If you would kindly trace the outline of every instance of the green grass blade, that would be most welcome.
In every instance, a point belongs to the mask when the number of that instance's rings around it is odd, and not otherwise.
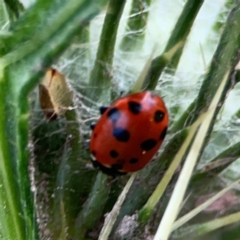
[[[0,95],[1,99],[0,104],[0,176],[2,193],[1,196],[1,207],[2,209],[0,217],[2,226],[1,231],[1,235],[3,239],[17,239],[22,240],[26,239],[25,231],[24,226],[24,222],[21,216],[23,215],[23,210],[21,207],[19,200],[19,187],[17,181],[18,175],[14,161],[16,161],[16,153],[12,152],[13,144],[16,140],[16,136],[12,136],[9,132],[9,123],[8,119],[9,115],[7,115],[6,110],[6,103],[9,102],[8,96],[8,92],[6,90],[9,86],[8,82],[0,65]],[[15,119],[12,119],[11,123],[15,128],[16,131]]]
[[[173,224],[172,231],[176,230],[178,228],[194,217],[199,213],[212,204],[218,199],[224,195],[227,192],[231,189],[235,187],[239,184],[240,180],[239,178],[238,180],[234,182],[227,187],[222,190],[218,193],[216,194],[212,197],[188,213],[180,218]]]
[[[70,39],[79,28],[79,22],[83,22],[91,18],[99,12],[105,1],[100,1],[97,3],[93,1],[67,1],[59,3],[58,1],[51,1],[47,3],[49,8],[45,9],[45,1],[38,1],[36,5],[28,10],[12,28],[12,34],[6,37],[0,39],[0,46],[4,46],[5,55],[1,58],[0,62],[1,70],[0,75],[1,91],[0,95],[1,99],[1,131],[1,158],[3,159],[0,171],[4,173],[2,180],[3,189],[7,189],[6,194],[7,198],[3,205],[9,212],[9,220],[11,224],[6,220],[9,230],[4,230],[3,238],[18,239],[37,239],[35,216],[33,202],[28,173],[28,167],[29,161],[27,149],[28,139],[28,126],[29,108],[27,98],[29,93],[39,80],[38,75],[41,71],[37,66],[44,62],[47,65],[51,63],[55,57],[67,47]],[[30,69],[34,68],[39,70],[31,73]],[[49,21],[47,25],[43,24],[47,18]],[[25,32],[29,34],[26,39]],[[40,31],[43,27],[45,31]],[[49,17],[49,11],[52,11]]]
[[[100,233],[98,240],[108,240],[108,238],[112,230],[114,224],[117,218],[121,207],[123,202],[124,201],[129,190],[135,178],[137,173],[136,172],[132,174],[128,181],[119,197],[112,210],[109,214],[110,215],[105,222],[103,227]]]
[[[221,97],[223,91],[228,79],[230,72],[230,68],[225,75],[210,106],[206,116],[199,128],[198,132],[191,148],[189,152],[182,170],[168,205],[155,236],[154,240],[164,239],[163,240],[168,239],[171,229],[172,225],[178,214],[180,205],[182,201],[192,173],[194,167],[198,158],[198,154],[201,148],[207,133],[208,129],[210,125],[219,101]]]
[[[198,225],[192,226],[193,228],[197,233],[196,235],[200,236],[210,232],[227,226],[234,223],[238,223],[240,220],[240,212],[235,212],[237,213],[230,214],[226,216],[210,221]]]
[[[192,178],[191,183],[192,186],[198,182],[207,178],[209,179],[217,175],[227,168],[229,165],[239,158],[240,153],[239,151],[240,147],[240,143],[236,143],[225,150],[218,155],[213,159],[211,160],[204,166],[200,169],[195,172]]]

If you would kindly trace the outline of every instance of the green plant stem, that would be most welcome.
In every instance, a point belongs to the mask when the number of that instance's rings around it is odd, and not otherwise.
[[[232,163],[237,159],[240,157],[240,143],[236,143],[225,150],[213,159],[209,161],[209,163],[201,169],[195,172],[193,176],[191,181],[191,185],[193,186],[198,182],[202,180],[204,181],[206,178],[206,176],[209,180],[211,177],[214,177],[220,173],[224,170]]]
[[[110,193],[111,185],[107,183],[107,179],[106,175],[100,172],[98,174],[95,182],[88,198],[84,204],[81,211],[77,217],[75,223],[75,238],[81,240],[87,239],[86,238],[86,234],[88,230],[94,229],[94,228],[96,224],[101,218],[104,211],[104,207],[108,199],[109,191]]]
[[[178,120],[174,122],[169,131],[171,133],[175,133],[185,127],[186,121],[189,116],[189,115],[194,109],[196,103],[195,102],[197,101],[193,101],[184,112]]]
[[[65,144],[65,147],[57,175],[57,179],[55,188],[54,211],[54,221],[56,226],[52,231],[54,232],[54,236],[60,238],[64,237],[73,236],[75,231],[74,223],[77,216],[81,208],[81,204],[88,194],[92,184],[95,171],[86,171],[85,163],[78,160],[81,155],[82,149],[79,127],[78,121],[75,110],[71,110],[66,112],[67,127],[66,128],[67,135],[69,136]],[[66,231],[62,232],[62,229],[67,229]],[[58,209],[62,209],[61,213]],[[66,226],[62,225],[66,223]]]
[[[204,80],[198,96],[196,100],[196,104],[194,109],[190,115],[186,122],[186,126],[191,125],[199,115],[202,111],[208,107],[220,83],[221,79],[225,72],[228,67],[231,66],[231,70],[233,70],[239,60],[238,51],[239,47],[240,35],[238,30],[240,25],[240,8],[239,3],[232,11],[229,15],[225,28],[216,51],[213,58],[209,71]],[[225,99],[226,93],[233,88],[236,82],[235,81],[234,73],[232,73],[230,78],[224,91],[218,108],[215,114],[215,118],[219,111]]]
[[[128,19],[126,31],[127,31],[126,35],[123,37],[120,48],[125,51],[129,51],[135,49],[140,49],[142,46],[144,42],[146,26],[148,18],[149,12],[149,10],[147,9],[150,5],[151,4],[151,0],[145,0],[141,1],[137,0],[133,0],[130,13],[130,17]]]
[[[204,0],[202,0],[196,1],[188,0],[185,4],[182,12],[178,19],[170,38],[169,39],[164,51],[169,51],[177,42],[182,41],[185,43],[188,36],[191,30],[192,26],[201,7],[204,2]],[[174,56],[170,63],[171,67],[171,68],[176,69],[178,65],[179,60],[182,54],[183,46]]]
[[[174,47],[177,43],[182,42],[184,42],[184,44],[193,24],[198,12],[202,5],[204,1],[204,0],[195,1],[189,0],[185,3],[185,4],[184,8],[174,28],[163,53],[163,54],[158,57],[157,57],[153,60],[145,81],[147,85],[146,86],[147,89],[155,89],[156,86],[159,78],[163,70],[169,62],[164,63],[162,57],[162,55],[167,52]],[[178,63],[181,56],[184,45],[175,53],[175,54],[171,60],[170,62],[172,68],[176,69]]]
[[[98,47],[97,54],[92,72],[91,72],[89,84],[94,87],[89,93],[89,97],[93,100],[98,100],[104,90],[104,100],[109,103],[110,99],[110,91],[107,95],[106,89],[110,89],[111,85],[111,78],[112,64],[117,33],[118,27],[126,1],[127,0],[110,0],[108,6],[107,12],[105,18]]]

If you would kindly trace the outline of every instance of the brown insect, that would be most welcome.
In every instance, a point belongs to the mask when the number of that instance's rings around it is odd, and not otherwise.
[[[52,68],[50,68],[46,73],[41,82],[39,85],[39,92],[40,104],[47,119],[52,120],[56,120],[57,116],[59,115],[63,115],[71,105],[72,103],[72,91],[70,90],[65,78],[65,76],[56,70]]]

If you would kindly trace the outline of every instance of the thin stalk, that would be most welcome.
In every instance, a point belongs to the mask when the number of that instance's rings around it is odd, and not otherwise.
[[[95,184],[93,186],[89,196],[85,203],[84,203],[81,211],[78,215],[75,221],[75,238],[81,240],[82,240],[86,239],[86,235],[87,231],[94,229],[97,223],[101,218],[103,214],[105,205],[108,199],[108,197],[111,187],[111,185],[106,183],[108,180],[105,174],[99,172],[96,178]]]
[[[184,43],[183,41],[179,41],[169,50],[163,53],[159,58],[158,64],[155,66],[153,66],[153,61],[155,60],[152,61],[148,71],[144,80],[144,88],[148,89],[149,90],[154,90],[158,83],[158,79],[157,74],[159,74],[155,71],[162,72],[163,70],[171,60],[175,54],[180,50]],[[159,75],[160,77],[160,74]]]
[[[130,15],[128,19],[126,30],[127,32],[125,36],[123,38],[120,46],[122,50],[127,51],[129,51],[135,49],[140,49],[142,46],[144,42],[145,34],[146,27],[149,13],[149,9],[152,0],[133,0],[132,3],[131,8]]]
[[[184,8],[180,16],[177,21],[163,53],[167,52],[174,47],[177,43],[181,42],[185,43],[181,47],[175,54],[172,58],[170,62],[172,68],[176,69],[177,66],[180,58],[182,54],[182,51],[186,41],[186,39],[190,31],[196,17],[204,1],[204,0],[195,1],[191,0],[188,0],[185,4]],[[147,83],[146,87],[149,89],[153,89],[153,86],[157,86],[156,85],[161,74],[164,68],[167,64],[163,67],[162,55],[158,57],[157,57],[153,60],[147,76],[145,82]]]
[[[174,122],[171,127],[170,130],[171,133],[175,133],[185,127],[187,118],[189,117],[189,115],[194,109],[196,103],[195,99],[188,107],[177,121]]]
[[[240,221],[240,212],[237,212],[214,220],[206,222],[205,223],[193,226],[192,225],[193,229],[198,233],[195,235],[199,236],[203,235],[212,231],[216,230],[220,228],[222,228],[231,224],[236,223]]]
[[[94,100],[98,100],[98,99],[102,92],[110,89],[111,85],[111,78],[112,64],[113,58],[116,39],[118,27],[126,1],[127,0],[110,0],[108,6],[101,34],[100,41],[98,47],[97,54],[92,72],[91,71],[90,77],[89,84],[94,87],[89,93],[89,97]],[[110,91],[109,95],[108,102],[110,99]]]
[[[108,240],[108,238],[112,230],[114,224],[118,216],[120,209],[133,182],[135,178],[137,173],[136,172],[132,174],[124,188],[118,199],[108,217],[104,224],[104,225],[100,233],[98,240]]]
[[[230,239],[234,240],[239,238],[235,238],[239,235],[239,224],[235,224],[234,228],[230,228],[230,231],[226,231],[228,230],[223,227],[226,227],[231,224],[238,223],[239,223],[240,219],[240,212],[235,212],[237,213],[230,214],[226,216],[218,218],[213,220],[198,224],[195,224],[185,227],[179,229],[179,233],[181,234],[181,238],[187,237],[194,238],[194,239],[201,236],[205,235],[219,229],[219,237],[215,239],[223,238],[221,239]],[[224,228],[224,232],[220,231],[221,228]],[[203,236],[208,239],[210,238]],[[214,236],[216,236],[215,233]],[[202,239],[204,238],[199,238]]]
[[[194,217],[199,213],[215,202],[215,201],[221,197],[231,189],[235,187],[240,183],[240,179],[238,179],[238,180],[234,182],[227,187],[225,188],[203,203],[201,204],[197,207],[180,218],[173,224],[172,231],[173,231],[180,227]]]
[[[204,166],[200,169],[195,172],[193,178],[192,176],[191,185],[193,186],[198,182],[207,178],[208,176],[208,179],[217,175],[227,168],[227,167],[237,159],[239,158],[240,154],[240,143],[236,143],[228,148],[222,152],[217,156],[211,160]]]

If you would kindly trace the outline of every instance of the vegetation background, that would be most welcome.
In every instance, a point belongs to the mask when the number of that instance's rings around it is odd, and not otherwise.
[[[0,189],[0,239],[22,240],[41,239],[85,240],[102,239],[186,239],[240,239],[239,170],[240,139],[239,134],[239,74],[238,70],[240,37],[240,0],[185,0],[128,0],[40,0],[34,1],[0,0]],[[164,97],[170,116],[170,123],[167,137],[160,151],[147,167],[135,174],[113,179],[92,168],[86,143],[90,136],[89,125],[99,118],[98,107],[109,104],[121,95],[142,89],[154,90]],[[65,75],[74,96],[66,112],[55,121],[46,120],[39,102],[38,86],[48,67],[53,67]],[[63,104],[62,97],[66,89],[59,92],[56,88],[57,104]]]

